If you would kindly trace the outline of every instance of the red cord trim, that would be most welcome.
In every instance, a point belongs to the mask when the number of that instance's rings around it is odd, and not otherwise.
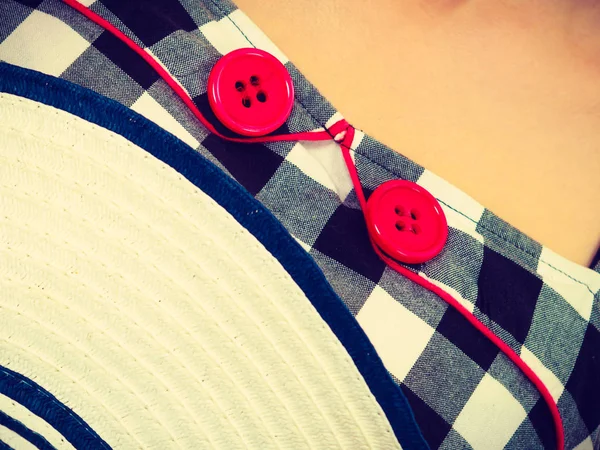
[[[75,0],[62,0],[67,4],[95,23],[113,34],[144,59],[174,91],[202,124],[206,128],[212,133],[227,141],[246,143],[286,141],[296,140],[319,141],[332,139],[340,133],[345,132],[340,144],[342,154],[354,187],[360,205],[364,216],[367,204],[358,173],[350,153],[355,134],[355,129],[343,119],[335,123],[327,130],[245,138],[231,137],[221,134],[200,112],[189,95],[173,77],[147,52],[108,21]],[[562,420],[557,405],[549,391],[542,381],[514,350],[478,319],[458,301],[445,291],[428,280],[404,267],[381,251],[375,243],[371,240],[374,251],[389,266],[407,278],[434,293],[453,307],[507,356],[536,387],[549,407],[555,427],[557,446],[557,450],[564,450],[564,432]]]
[[[473,326],[486,337],[516,365],[538,390],[549,408],[555,426],[556,446],[558,450],[564,450],[564,432],[562,420],[557,405],[548,389],[543,382],[537,375],[517,353],[489,328],[452,296],[445,291],[428,280],[404,267],[383,252],[370,237],[372,247],[378,256],[389,266],[407,278],[434,293],[458,311]],[[344,139],[340,144],[346,165],[350,175],[360,205],[366,220],[366,200],[357,170],[350,154],[354,135],[350,128]]]
[[[478,319],[473,314],[454,298],[442,289],[424,278],[402,266],[381,251],[372,240],[371,242],[375,251],[380,257],[384,261],[392,268],[407,278],[429,290],[436,294],[459,312],[473,326],[486,337],[495,345],[516,365],[538,390],[549,408],[555,426],[556,448],[559,450],[563,450],[564,446],[564,432],[562,420],[556,403],[550,392],[543,382],[537,375],[523,360],[519,355],[498,336]]]
[[[330,140],[334,136],[341,132],[348,127],[348,123],[343,119],[335,123],[327,130],[302,132],[279,135],[273,135],[247,138],[229,137],[224,135],[217,131],[213,125],[205,118],[196,106],[191,98],[184,88],[179,84],[165,68],[161,65],[147,52],[108,21],[75,0],[62,0],[67,4],[98,25],[110,32],[123,42],[147,62],[151,66],[193,113],[196,117],[211,133],[229,141],[245,143],[289,141],[293,140],[316,141]]]

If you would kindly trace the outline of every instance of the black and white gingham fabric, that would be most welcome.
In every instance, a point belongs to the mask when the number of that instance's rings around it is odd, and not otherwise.
[[[242,144],[226,142],[206,131],[155,72],[124,44],[59,0],[0,0],[0,60],[64,78],[118,101],[159,124],[226,171],[272,211],[313,258],[369,336],[394,379],[400,384],[431,448],[521,449],[554,448],[554,429],[548,408],[535,388],[509,360],[436,295],[402,277],[379,260],[371,248],[359,206],[337,144],[333,142],[304,143]],[[357,130],[352,152],[367,195],[389,179],[409,179],[428,189],[442,204],[449,223],[449,241],[438,258],[410,268],[453,295],[514,349],[543,380],[558,403],[565,429],[566,449],[600,449],[600,273],[569,262],[511,227],[465,194],[423,168]],[[312,130],[329,125],[342,118],[246,15],[226,0],[88,0],[81,2],[115,25],[159,60],[187,90],[203,113],[212,118],[205,89],[209,72],[220,56],[238,47],[259,47],[277,56],[287,66],[296,87],[296,102],[290,118],[277,133]]]

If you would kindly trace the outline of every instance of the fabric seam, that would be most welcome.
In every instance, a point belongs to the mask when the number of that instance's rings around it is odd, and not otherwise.
[[[515,243],[505,238],[484,225],[479,224],[479,223],[459,210],[440,199],[436,198],[439,202],[490,233],[493,236],[510,245],[524,254],[538,260],[558,272],[564,275],[573,281],[582,285],[593,295],[597,294],[589,287],[588,284],[573,277],[572,276],[542,259],[537,257],[526,249],[519,246]],[[401,179],[405,179],[400,175],[370,158],[362,152],[358,152],[354,149],[347,147],[350,150],[354,151],[367,159],[372,163],[386,171],[388,174],[393,175]],[[536,273],[536,276],[541,279],[543,278]],[[428,263],[424,263],[424,266]]]

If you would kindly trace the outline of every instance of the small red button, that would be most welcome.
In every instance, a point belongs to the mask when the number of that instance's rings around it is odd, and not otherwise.
[[[275,130],[285,122],[291,112],[294,100],[294,91],[291,77],[284,65],[270,53],[254,48],[245,48],[235,50],[222,57],[214,66],[209,76],[208,83],[209,104],[216,116],[226,127],[235,132],[247,136],[262,136]]]
[[[393,180],[380,185],[370,197],[367,203],[367,225],[371,236],[375,243],[387,254],[393,258],[402,262],[411,264],[424,262],[431,259],[441,251],[447,239],[448,231],[447,222],[443,211],[437,200],[426,190],[413,182],[401,180]]]

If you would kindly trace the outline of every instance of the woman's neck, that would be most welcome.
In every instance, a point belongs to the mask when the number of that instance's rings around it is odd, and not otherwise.
[[[581,264],[588,265],[600,242],[600,6],[593,0],[575,2],[552,0],[535,1],[447,0],[321,0],[279,0],[279,7],[256,0],[238,0],[238,4],[272,39],[353,124],[455,184],[504,219],[553,250]]]

